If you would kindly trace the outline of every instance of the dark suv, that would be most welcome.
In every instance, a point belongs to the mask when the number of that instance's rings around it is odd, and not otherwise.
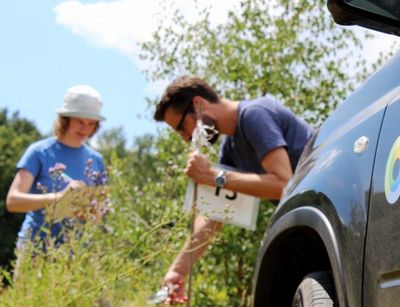
[[[400,52],[381,69],[372,76],[339,107],[325,122],[307,146],[293,178],[288,185],[263,239],[258,256],[254,281],[253,306],[400,306]],[[336,22],[342,24],[355,24],[400,36],[400,0],[330,0],[327,5]]]

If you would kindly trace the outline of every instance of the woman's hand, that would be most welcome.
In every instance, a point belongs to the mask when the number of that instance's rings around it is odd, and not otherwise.
[[[68,194],[78,190],[86,186],[85,182],[78,180],[71,180],[68,184],[63,190],[58,193],[59,194],[57,198],[56,197],[56,201],[58,201],[62,199],[68,195]]]

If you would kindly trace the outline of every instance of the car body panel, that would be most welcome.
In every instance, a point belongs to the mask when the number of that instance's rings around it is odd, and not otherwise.
[[[400,111],[400,93],[395,100],[388,106],[382,127],[382,130],[377,152],[372,184],[372,192],[369,213],[365,259],[364,290],[364,302],[367,302],[373,306],[399,306],[400,298],[400,229],[399,225],[400,215],[399,184],[393,184],[395,197],[394,199],[385,195],[385,176],[390,175],[393,171],[396,178],[399,173],[399,160],[391,167],[387,167],[392,146],[394,145],[397,152],[395,154],[399,159],[400,149],[400,123],[399,119]]]
[[[373,191],[371,196],[371,180],[374,169],[375,157],[381,129],[387,106],[398,99],[400,84],[400,52],[381,69],[372,76],[340,105],[321,127],[306,148],[294,176],[286,188],[285,193],[273,217],[262,243],[256,267],[254,295],[254,306],[261,306],[268,301],[268,306],[279,306],[284,295],[278,287],[288,287],[288,292],[293,291],[293,284],[299,281],[299,277],[308,270],[332,270],[340,306],[362,306],[363,302],[364,254],[370,198],[377,203],[382,196],[382,191]],[[367,253],[368,265],[372,267],[383,258],[376,259],[370,255],[376,247],[372,238]],[[353,146],[361,137],[367,137],[368,145],[364,151],[356,153]],[[283,251],[290,253],[291,245],[300,256],[302,263],[281,255]],[[321,257],[327,257],[326,261],[316,259],[308,261],[312,255],[300,249],[310,248]],[[287,281],[279,277],[283,272],[288,273],[287,266],[294,277]],[[264,297],[278,292],[278,298],[269,301]],[[374,272],[369,269],[370,274],[366,278],[366,282],[371,283]],[[304,246],[295,242],[303,239],[305,240]],[[309,235],[310,241],[304,238]],[[366,296],[367,301],[373,298]],[[268,265],[279,266],[272,268]]]

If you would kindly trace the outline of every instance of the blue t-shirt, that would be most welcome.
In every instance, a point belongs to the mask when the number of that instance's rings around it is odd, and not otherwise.
[[[267,173],[261,164],[265,155],[273,149],[280,147],[286,147],[293,171],[296,167],[301,154],[305,146],[314,131],[307,123],[296,116],[293,112],[278,101],[271,94],[266,96],[247,101],[240,101],[238,109],[238,120],[236,129],[234,134],[226,137],[222,141],[220,149],[220,163],[226,165],[234,167],[244,171],[260,174]]]
[[[35,178],[29,193],[40,194],[44,192],[38,188],[38,183],[46,188],[48,192],[57,192],[63,190],[68,183],[63,180],[56,180],[50,176],[49,169],[53,167],[58,163],[64,164],[66,168],[64,173],[74,180],[82,180],[88,185],[92,185],[96,184],[88,174],[95,172],[104,173],[104,164],[101,154],[84,144],[78,148],[68,146],[60,142],[55,137],[50,137],[31,144],[24,153],[17,164],[17,169],[24,169],[30,172]],[[18,235],[19,239],[33,239],[38,236],[42,241],[46,236],[45,231],[39,231],[42,226],[49,227],[49,225],[45,225],[44,216],[44,209],[40,209],[35,211],[29,211],[26,215],[20,231]],[[62,228],[69,223],[69,219],[65,219],[61,222],[52,224],[51,229],[51,235],[56,238],[56,243],[63,243],[62,232]],[[91,159],[90,169],[87,169],[87,163]]]

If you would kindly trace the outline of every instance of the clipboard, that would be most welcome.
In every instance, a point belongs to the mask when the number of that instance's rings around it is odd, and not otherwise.
[[[46,209],[46,214],[50,219],[54,221],[61,220],[65,218],[76,218],[78,212],[83,213],[91,211],[93,201],[100,203],[106,200],[105,186],[86,186],[75,190],[71,190],[61,199],[55,203],[50,205]]]
[[[196,209],[203,215],[209,219],[234,225],[253,231],[256,229],[256,224],[259,208],[260,199],[256,197],[249,195],[215,187],[202,184],[198,184],[197,193],[197,200]],[[188,212],[192,209],[193,197],[194,182],[190,181],[187,186],[183,208],[184,212]],[[216,167],[227,170],[240,171],[232,168],[221,165],[215,164]]]

